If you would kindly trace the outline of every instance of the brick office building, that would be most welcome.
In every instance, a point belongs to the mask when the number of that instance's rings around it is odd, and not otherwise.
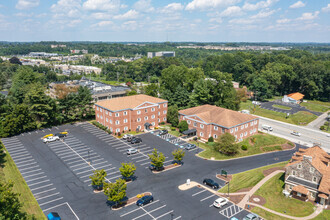
[[[258,129],[259,122],[259,118],[248,114],[244,114],[239,112],[211,105],[204,105],[179,111],[179,120],[186,120],[188,124],[190,130],[194,131],[202,139],[206,140],[210,137],[218,138],[222,134],[226,133],[226,132],[231,134],[235,137],[237,141],[240,141],[247,137],[251,136],[257,133]]]
[[[100,101],[95,104],[95,109],[96,121],[109,128],[113,132],[119,132],[133,130],[141,130],[148,129],[153,126],[158,126],[158,124],[162,122],[166,122],[167,109],[168,105],[168,101],[163,99],[153,97],[145,95],[135,95],[131,96],[123,97]]]

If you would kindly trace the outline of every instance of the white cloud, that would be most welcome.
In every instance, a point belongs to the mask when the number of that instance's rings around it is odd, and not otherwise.
[[[151,4],[151,0],[140,0],[136,2],[133,6],[133,7],[136,11],[145,12],[150,12],[154,11],[154,7]]]
[[[20,17],[33,17],[34,15],[34,13],[24,13],[21,12],[14,14],[15,16]]]
[[[87,10],[92,10],[109,11],[114,11],[119,10],[121,6],[120,4],[120,0],[87,0],[87,1],[83,3],[83,8]]]
[[[136,19],[139,15],[140,14],[136,11],[134,10],[130,10],[126,12],[126,13],[114,16],[114,19],[125,20]]]
[[[243,10],[252,11],[260,9],[269,7],[275,3],[279,1],[280,0],[268,0],[266,1],[261,1],[255,4],[251,4],[247,2],[246,1],[244,5],[243,6]]]
[[[74,14],[78,16],[77,11],[79,11],[81,7],[81,0],[59,0],[57,3],[52,5],[51,7],[51,11],[55,13],[57,13],[62,16],[67,16],[68,14],[72,15]]]
[[[274,13],[275,13],[275,10],[270,10],[272,11],[261,11],[257,14],[250,17],[252,19],[258,19],[268,17]]]
[[[96,27],[101,27],[108,26],[113,24],[113,22],[108,20],[104,20],[106,21],[101,21],[91,26]]]
[[[242,11],[240,7],[236,6],[231,6],[229,7],[222,12],[221,11],[220,16],[225,17],[229,17],[238,16],[242,14]]]
[[[214,9],[220,7],[224,7],[229,5],[233,5],[241,1],[242,0],[193,0],[186,6],[186,10],[197,10]]]
[[[301,17],[297,18],[297,20],[312,20],[318,17],[319,11],[315,11],[314,13],[310,12],[303,13]]]
[[[39,5],[40,1],[38,0],[18,0],[18,1],[15,7],[17,8],[15,9],[23,10],[31,8],[36,7]]]
[[[75,19],[77,20],[70,20],[68,24],[66,25],[70,27],[74,27],[78,24],[82,22],[81,21],[80,19]]]
[[[180,3],[173,3],[169,4],[162,9],[161,12],[164,13],[172,13],[178,11],[183,10],[184,6]]]
[[[107,13],[99,12],[95,13],[92,13],[91,16],[92,18],[100,20],[110,19],[111,17],[111,15]]]
[[[296,8],[300,8],[305,6],[305,3],[301,2],[303,1],[299,1],[289,6],[289,8],[296,9]]]
[[[279,24],[283,24],[288,23],[292,20],[285,18],[283,19],[278,19],[276,22]]]
[[[222,23],[223,21],[221,17],[214,17],[216,18],[211,18],[209,21],[211,22]]]
[[[228,22],[231,24],[250,24],[255,23],[256,20],[254,19],[244,18],[240,18],[242,19],[233,19]]]
[[[322,12],[330,12],[330,4],[326,5],[328,6],[322,8]]]

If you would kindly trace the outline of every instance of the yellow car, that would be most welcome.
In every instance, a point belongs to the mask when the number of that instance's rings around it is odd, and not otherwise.
[[[49,134],[42,137],[42,139],[44,139],[48,137],[53,136],[53,134]]]
[[[69,133],[65,131],[66,132],[60,132],[60,134],[68,135],[67,134]]]

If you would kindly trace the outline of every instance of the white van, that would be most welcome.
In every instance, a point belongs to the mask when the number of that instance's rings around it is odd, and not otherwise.
[[[262,128],[265,130],[269,131],[273,131],[273,128],[270,126],[266,125],[262,125]]]

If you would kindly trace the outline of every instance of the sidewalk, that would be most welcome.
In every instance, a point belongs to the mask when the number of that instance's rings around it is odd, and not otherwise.
[[[327,121],[325,120],[328,114],[328,112],[330,112],[330,111],[329,111],[325,112],[316,119],[308,124],[306,127],[313,128],[319,130],[319,127],[325,123],[323,122]]]

